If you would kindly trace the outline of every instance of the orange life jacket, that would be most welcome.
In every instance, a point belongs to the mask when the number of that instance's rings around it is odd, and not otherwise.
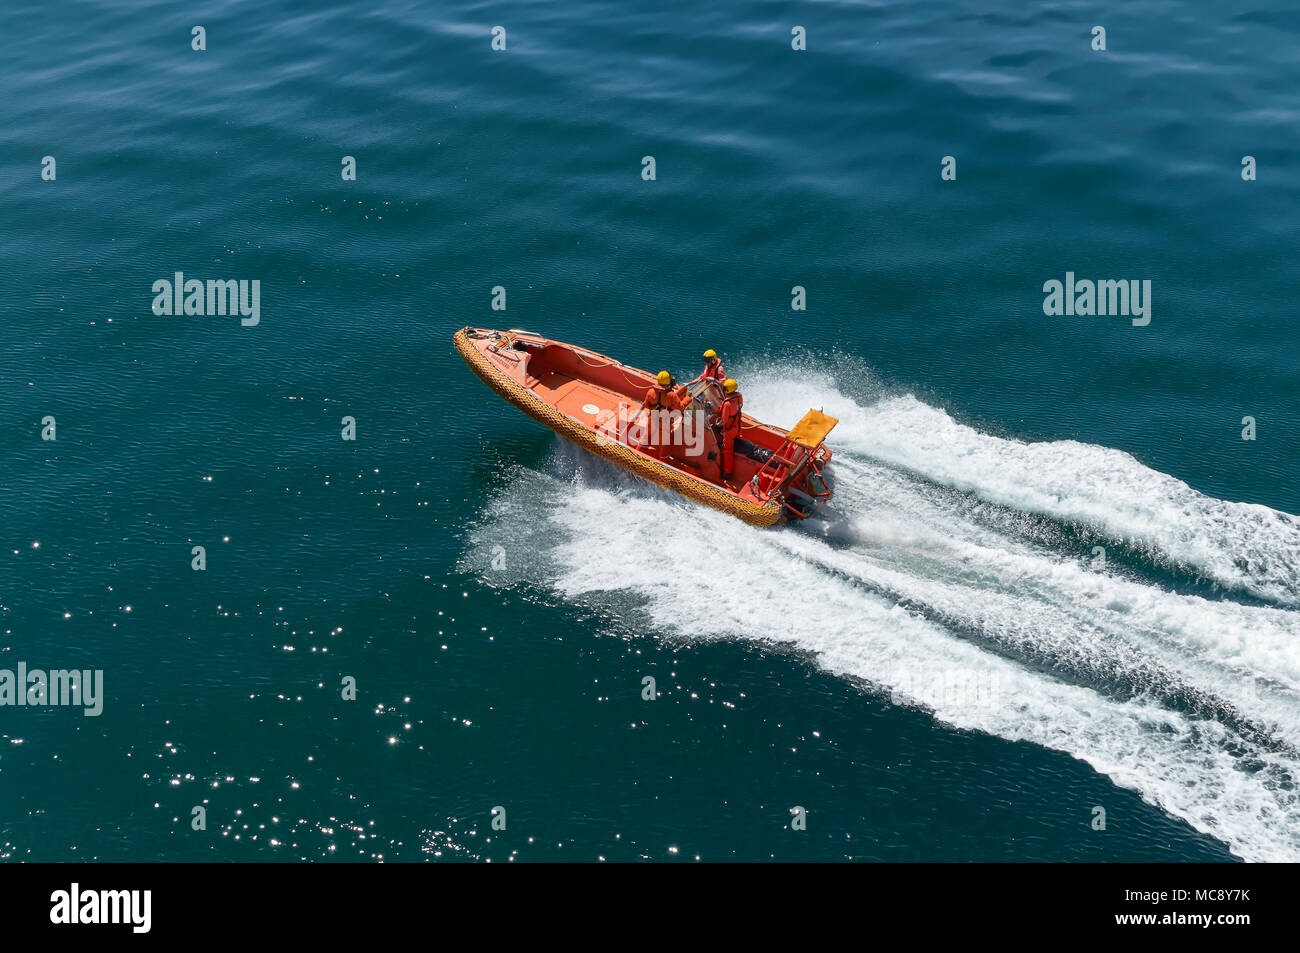
[[[724,398],[721,403],[719,414],[720,424],[724,434],[733,436],[738,433],[740,424],[743,399],[738,391]]]
[[[715,359],[712,364],[706,362],[704,370],[701,376],[704,379],[712,379],[721,382],[726,379],[720,360]]]
[[[673,404],[671,387],[662,387],[656,384],[647,391],[644,404],[647,410],[664,409],[675,409]]]

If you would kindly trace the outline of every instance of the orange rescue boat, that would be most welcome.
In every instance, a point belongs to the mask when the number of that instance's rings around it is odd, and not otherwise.
[[[723,392],[716,381],[702,380],[677,388],[685,413],[651,422],[647,413],[634,414],[647,390],[655,384],[655,376],[584,348],[518,330],[507,331],[467,327],[454,334],[454,345],[472,370],[497,393],[535,419],[580,446],[648,480],[757,526],[810,517],[829,499],[831,490],[822,470],[832,457],[823,440],[838,421],[812,409],[789,432],[742,414],[731,481],[722,481],[718,432],[713,428]]]

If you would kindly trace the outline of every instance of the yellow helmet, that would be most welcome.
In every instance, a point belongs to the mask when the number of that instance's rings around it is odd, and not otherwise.
[[[717,360],[717,354],[713,349],[709,349],[704,351],[702,357],[707,361]]]
[[[665,387],[670,385],[672,379],[671,375],[666,369],[658,373],[657,377],[658,385]]]
[[[726,394],[730,394],[735,392],[738,388],[738,382],[734,379],[729,378],[724,381],[723,388]]]

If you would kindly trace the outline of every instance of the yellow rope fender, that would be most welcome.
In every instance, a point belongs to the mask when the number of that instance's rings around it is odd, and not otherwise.
[[[571,419],[495,368],[470,341],[467,327],[454,334],[454,345],[467,364],[492,390],[539,422],[590,452],[611,460],[627,470],[653,483],[675,491],[695,501],[730,514],[753,526],[772,526],[781,520],[780,502],[773,499],[764,504],[746,501],[708,482],[651,460],[622,444],[599,436],[592,430]]]

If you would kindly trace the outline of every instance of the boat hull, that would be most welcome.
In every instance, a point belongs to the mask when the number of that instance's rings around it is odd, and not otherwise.
[[[466,328],[456,333],[453,344],[472,371],[500,396],[540,423],[581,447],[612,462],[646,480],[676,492],[696,502],[730,514],[752,525],[770,526],[782,521],[781,505],[776,499],[761,503],[744,499],[726,489],[667,465],[601,434],[568,416],[498,369],[472,341]]]

